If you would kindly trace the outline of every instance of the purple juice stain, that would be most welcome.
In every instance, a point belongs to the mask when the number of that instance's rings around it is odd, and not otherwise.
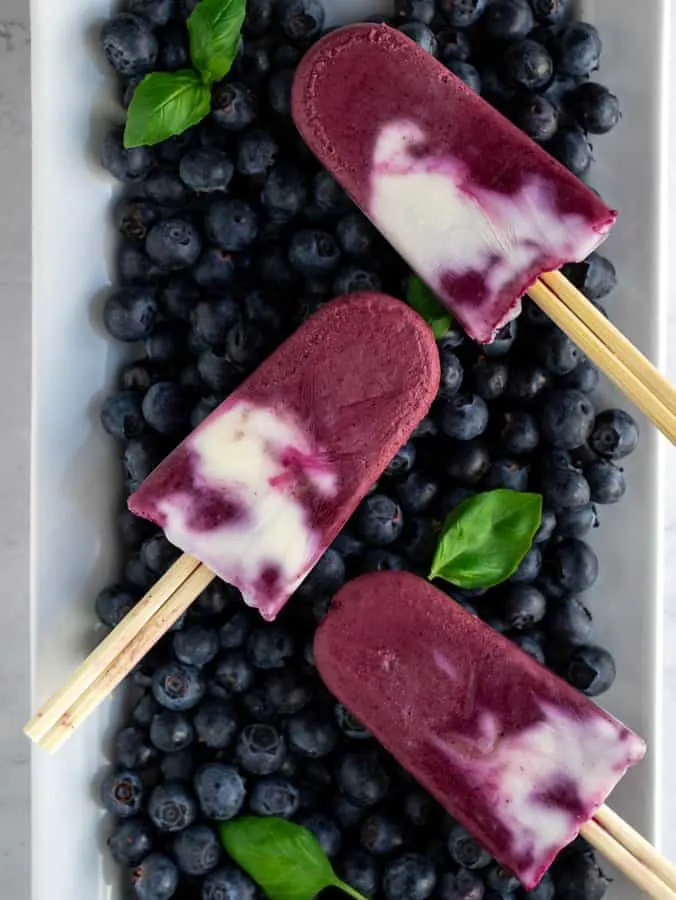
[[[533,799],[541,805],[550,808],[562,809],[568,812],[573,820],[584,821],[589,817],[589,808],[582,800],[579,793],[578,786],[573,778],[563,774],[553,778],[547,785],[533,793]]]

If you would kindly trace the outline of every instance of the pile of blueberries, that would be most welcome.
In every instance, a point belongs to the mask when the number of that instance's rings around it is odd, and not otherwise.
[[[439,398],[275,624],[264,624],[230,585],[214,582],[133,674],[133,710],[115,739],[114,769],[101,784],[102,803],[115,817],[108,843],[114,859],[128,870],[138,900],[251,900],[258,889],[220,850],[216,824],[243,812],[292,818],[312,829],[342,877],[367,897],[393,900],[600,899],[608,883],[589,848],[579,840],[565,851],[538,888],[528,894],[413,782],[323,686],[313,665],[312,637],[336,590],[349,578],[366,571],[405,569],[427,574],[441,523],[450,511],[474,492],[501,487],[542,492],[545,506],[542,527],[517,573],[498,589],[449,592],[450,596],[592,697],[608,689],[616,674],[612,654],[595,643],[584,595],[596,581],[599,561],[584,539],[597,524],[597,505],[618,502],[626,491],[621,462],[639,442],[635,421],[621,410],[595,411],[591,396],[600,378],[595,366],[527,299],[520,317],[482,348],[454,325],[439,342],[442,376]],[[116,286],[105,304],[104,322],[112,337],[130,344],[130,357],[101,413],[103,427],[118,443],[126,495],[274,349],[310,314],[332,297],[356,290],[381,289],[402,297],[408,270],[303,145],[289,116],[290,84],[303,50],[323,32],[325,16],[321,0],[249,0],[247,20],[233,71],[213,90],[213,111],[200,125],[155,147],[123,150],[120,128],[112,128],[102,146],[102,165],[126,186],[114,216],[120,237]],[[589,77],[598,64],[602,44],[594,26],[570,20],[569,0],[397,0],[392,20],[581,177],[593,161],[589,135],[607,132],[621,117],[616,97]],[[185,21],[196,0],[129,0],[102,28],[102,48],[117,74],[123,107],[145,73],[189,65]],[[121,509],[118,527],[126,558],[120,581],[99,593],[95,609],[102,623],[111,629],[178,556],[159,530]],[[567,276],[597,304],[615,287],[615,268],[601,254],[567,268]]]

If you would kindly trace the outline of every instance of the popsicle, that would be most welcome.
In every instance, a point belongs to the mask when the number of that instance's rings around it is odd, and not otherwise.
[[[600,198],[430,55],[402,33],[385,25],[361,24],[333,31],[312,47],[299,64],[293,86],[292,107],[294,120],[305,142],[397,250],[462,323],[469,336],[481,342],[491,341],[497,330],[518,312],[520,298],[541,273],[558,268],[565,262],[580,261],[602,243],[617,216]]]
[[[646,748],[641,738],[430,584],[407,572],[390,572],[362,576],[344,586],[335,597],[329,613],[317,631],[314,650],[317,667],[329,690],[362,721],[380,742],[455,818],[528,888],[537,883],[560,849],[573,840],[582,825],[597,811],[629,766],[642,759]]]
[[[324,305],[239,387],[146,479],[129,500],[130,511],[159,525],[173,544],[202,562],[223,579],[239,588],[246,602],[271,621],[335,537],[363,497],[430,406],[439,385],[439,356],[431,329],[405,303],[380,293],[357,293]]]

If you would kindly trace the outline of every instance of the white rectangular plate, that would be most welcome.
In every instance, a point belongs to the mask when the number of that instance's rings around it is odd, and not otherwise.
[[[80,663],[94,641],[93,595],[115,574],[117,558],[113,514],[119,503],[119,472],[113,443],[98,426],[98,409],[120,366],[123,351],[106,338],[100,320],[101,300],[110,283],[112,186],[96,162],[97,139],[108,120],[122,117],[112,98],[113,80],[99,56],[96,37],[102,20],[112,12],[109,0],[32,0],[33,120],[33,416],[32,457],[32,633],[33,701],[36,706]],[[645,4],[595,0],[583,5],[583,15],[599,27],[605,47],[600,79],[619,93],[625,117],[614,134],[598,139],[593,181],[608,202],[624,211],[606,247],[617,267],[621,286],[609,301],[614,321],[658,365],[664,360],[660,338],[666,327],[662,263],[665,259],[660,197],[663,193],[667,26],[667,0]],[[602,526],[594,540],[601,562],[601,578],[589,599],[601,641],[615,653],[619,678],[603,704],[649,740],[649,758],[630,773],[612,797],[613,807],[649,838],[658,836],[659,728],[661,657],[657,635],[661,624],[659,453],[656,432],[644,422],[642,448],[628,463],[629,492],[618,509],[601,509]],[[111,894],[115,873],[100,851],[103,818],[92,788],[105,761],[104,743],[115,718],[115,703],[107,702],[54,759],[35,749],[33,753],[33,895],[36,900],[91,900]],[[365,12],[366,0],[326,0],[342,22]],[[611,891],[614,898],[636,897],[637,893],[620,878]],[[599,400],[615,405],[621,398],[605,383]],[[384,11],[388,0],[373,0],[368,11]]]

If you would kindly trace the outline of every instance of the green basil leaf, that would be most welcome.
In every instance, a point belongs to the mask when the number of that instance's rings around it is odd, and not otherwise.
[[[461,588],[482,588],[494,586],[509,578],[516,570],[530,548],[542,519],[542,496],[537,494],[498,489],[468,498],[449,514],[443,526],[430,572],[430,579],[441,578]]]
[[[337,878],[329,861],[317,840],[308,829],[279,818],[241,817],[221,824],[220,833],[222,844],[229,855],[262,889],[269,900],[312,900],[320,891],[329,886],[338,887],[357,900],[366,900],[360,894]]]
[[[450,327],[453,321],[452,315],[443,306],[427,285],[418,276],[412,275],[408,279],[406,296],[407,302],[431,327],[436,339],[443,337]]]
[[[222,79],[229,71],[236,56],[241,29],[245,18],[246,4],[245,0],[200,0],[188,18],[187,23],[189,34],[191,60],[206,84],[211,84]]]
[[[211,104],[211,92],[191,69],[173,72],[155,72],[147,75],[136,88],[129,107],[124,135],[124,148],[156,144],[174,135],[180,134],[199,122],[209,113]]]

